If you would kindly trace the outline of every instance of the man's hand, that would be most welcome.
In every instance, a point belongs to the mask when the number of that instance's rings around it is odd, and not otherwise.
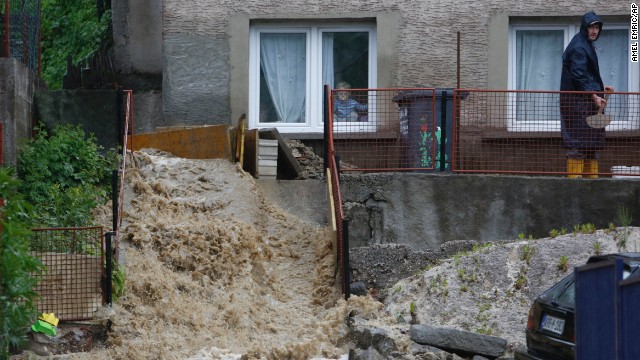
[[[605,91],[610,92],[611,92],[615,91],[613,87],[611,86],[605,86]]]
[[[592,94],[592,99],[598,108],[600,112],[603,111],[606,105],[607,102],[608,101],[603,98],[595,94]]]

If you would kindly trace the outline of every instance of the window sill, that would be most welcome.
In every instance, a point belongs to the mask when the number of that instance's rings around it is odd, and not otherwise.
[[[477,129],[475,130],[462,130],[463,133],[474,132],[478,132],[482,133],[482,139],[488,141],[497,141],[505,139],[546,139],[561,138],[560,131],[540,132],[513,131],[501,130],[490,130]],[[623,138],[640,137],[640,130],[634,130],[622,131],[619,130],[615,131],[606,131],[606,138]]]

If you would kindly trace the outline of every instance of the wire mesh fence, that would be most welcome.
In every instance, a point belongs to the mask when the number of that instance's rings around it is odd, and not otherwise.
[[[435,119],[436,99],[434,89],[332,89],[329,108],[333,109],[329,115],[335,151],[340,158],[340,171],[387,171],[432,170],[436,167],[437,148],[437,139],[440,133]]]
[[[607,105],[602,109],[597,106],[591,94],[579,92],[533,91],[459,90],[455,92],[454,131],[454,172],[513,173],[548,175],[567,175],[571,177],[640,176],[640,94],[616,92],[599,94],[602,98],[608,97]]]
[[[40,259],[46,268],[39,280],[37,291],[41,297],[36,304],[38,311],[42,313],[53,313],[61,320],[89,320],[103,303],[103,292],[102,281],[104,272],[103,227],[85,227],[83,228],[45,228],[33,229],[33,234],[31,246],[32,255]]]
[[[3,40],[3,56],[14,58],[26,65],[36,73],[40,73],[40,45],[41,23],[40,10],[41,0],[4,0],[0,10],[2,14],[1,18],[3,23],[0,29]]]

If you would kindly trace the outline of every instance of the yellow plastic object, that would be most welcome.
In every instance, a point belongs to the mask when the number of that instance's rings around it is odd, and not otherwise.
[[[44,313],[38,318],[54,326],[57,326],[59,322],[59,319],[55,317],[55,314],[53,313]]]
[[[41,320],[38,320],[36,324],[32,325],[31,328],[34,332],[40,332],[50,336],[55,336],[56,334],[56,330],[54,326],[53,325]]]
[[[582,176],[583,169],[584,165],[584,163],[582,159],[576,159],[568,158],[567,161],[567,166],[568,178],[581,178]]]

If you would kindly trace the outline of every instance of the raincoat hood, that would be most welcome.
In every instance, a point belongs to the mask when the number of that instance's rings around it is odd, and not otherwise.
[[[586,37],[588,40],[588,28],[590,25],[595,23],[599,25],[600,33],[599,31],[598,36],[594,41],[598,39],[601,33],[602,29],[603,23],[598,15],[594,12],[589,12],[583,15],[580,29],[580,33]]]

